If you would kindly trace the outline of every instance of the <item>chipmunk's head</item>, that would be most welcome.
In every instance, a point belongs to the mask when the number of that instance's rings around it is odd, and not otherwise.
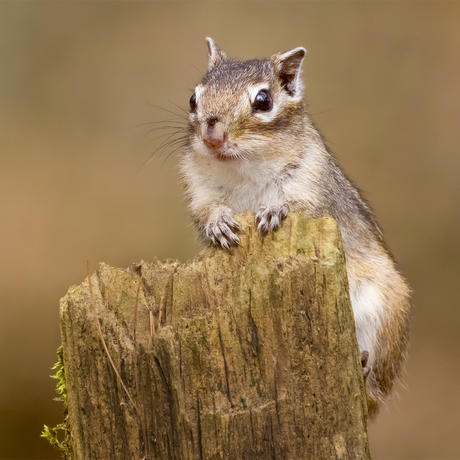
[[[212,39],[207,38],[208,52],[208,70],[190,99],[190,147],[199,154],[212,157],[222,161],[235,160],[239,158],[260,158],[264,160],[280,151],[278,147],[280,142],[291,142],[296,130],[301,128],[304,113],[303,102],[303,86],[301,78],[301,65],[307,50],[300,47],[289,51],[275,54],[271,58],[262,60],[256,59],[242,62],[228,59],[225,53],[216,46]]]

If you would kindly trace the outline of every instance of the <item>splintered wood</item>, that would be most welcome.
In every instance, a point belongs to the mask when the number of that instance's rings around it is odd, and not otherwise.
[[[206,248],[193,260],[185,264],[174,261],[141,262],[126,270],[101,264],[89,282],[71,288],[61,302],[61,326],[73,452],[76,460],[102,459],[164,460],[243,459],[369,459],[366,420],[367,413],[360,358],[356,339],[340,233],[332,218],[309,219],[299,213],[291,213],[277,232],[262,238],[257,234],[250,213],[239,216],[241,246],[231,254],[215,248]],[[106,346],[101,342],[99,326]]]

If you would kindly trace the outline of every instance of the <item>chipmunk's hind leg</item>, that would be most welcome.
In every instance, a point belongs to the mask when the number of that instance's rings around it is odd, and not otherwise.
[[[361,363],[362,365],[364,382],[366,382],[368,376],[372,369],[372,366],[368,365],[369,353],[367,350],[363,350],[361,354]]]

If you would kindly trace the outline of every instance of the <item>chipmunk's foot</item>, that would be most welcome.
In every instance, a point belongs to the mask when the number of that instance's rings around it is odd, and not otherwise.
[[[287,217],[289,210],[289,204],[282,204],[284,205],[267,208],[260,208],[256,215],[255,221],[258,229],[261,234],[264,235],[270,231],[274,231],[278,230],[280,222]]]
[[[361,354],[361,362],[363,371],[363,375],[364,381],[365,381],[372,369],[372,366],[368,365],[370,366],[367,365],[369,357],[369,352],[366,350],[364,350]]]
[[[222,214],[214,221],[207,224],[205,228],[205,232],[206,238],[212,242],[215,245],[219,246],[224,249],[229,250],[233,247],[238,246],[239,242],[239,238],[236,234],[240,229],[239,225],[230,214]]]

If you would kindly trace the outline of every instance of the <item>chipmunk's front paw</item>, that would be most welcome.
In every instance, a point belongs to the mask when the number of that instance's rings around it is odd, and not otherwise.
[[[257,212],[255,220],[259,231],[261,234],[265,234],[272,230],[274,231],[278,230],[280,222],[287,217],[289,210],[289,204],[282,204],[284,205],[267,208],[262,208]]]
[[[216,221],[211,222],[206,225],[205,230],[206,237],[214,244],[228,250],[238,245],[240,240],[236,234],[240,229],[239,225],[230,214],[223,214],[218,217]]]
[[[368,366],[369,352],[366,350],[364,350],[361,354],[361,362],[363,370],[363,375],[364,381],[365,381],[372,369],[372,366]]]

